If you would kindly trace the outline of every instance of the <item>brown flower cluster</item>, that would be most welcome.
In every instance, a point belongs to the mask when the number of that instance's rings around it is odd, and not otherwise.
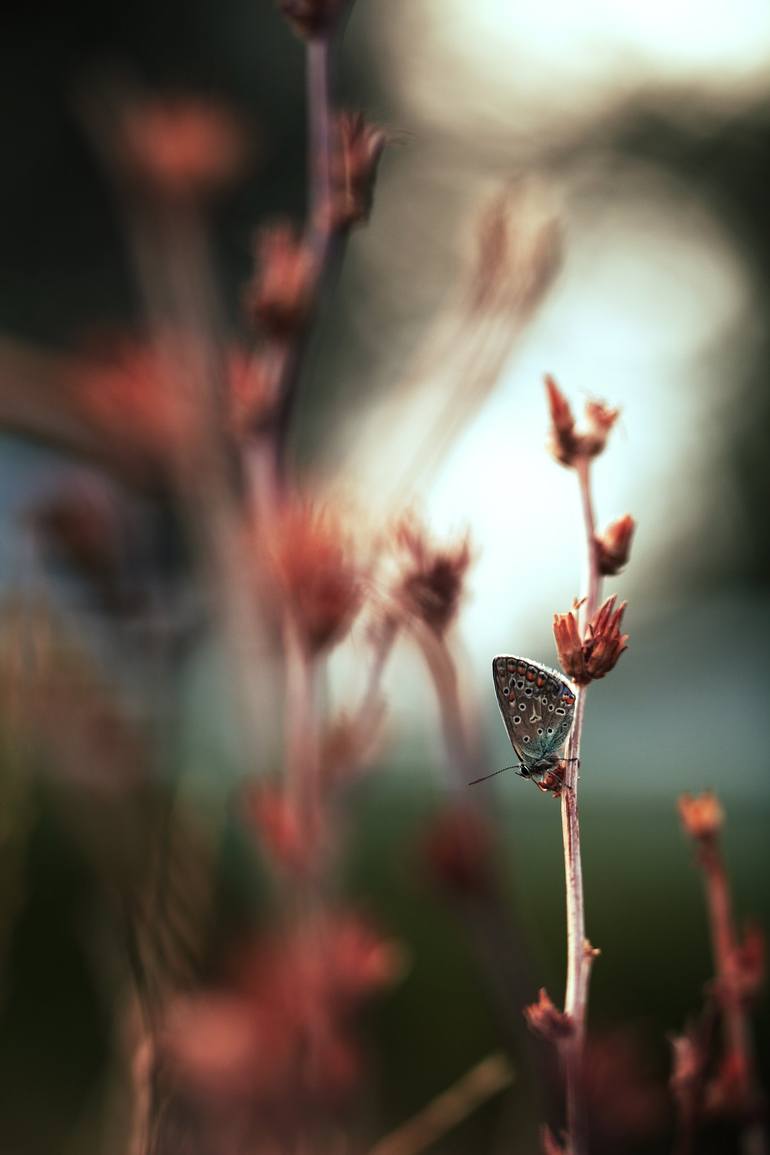
[[[201,370],[194,340],[179,332],[166,332],[156,344],[139,338],[121,337],[96,344],[67,367],[66,381],[76,412],[108,443],[110,454],[120,453],[166,470],[171,459],[189,455],[201,435],[200,409],[192,382]],[[253,423],[270,406],[270,381],[259,362],[251,362],[239,348],[229,349],[226,362],[225,401],[229,411],[226,419],[232,431],[241,429],[247,414]]]
[[[538,1002],[532,1004],[524,1009],[524,1016],[530,1028],[537,1034],[549,1041],[556,1042],[571,1036],[574,1031],[574,1023],[569,1015],[557,1009],[544,988],[540,988]]]
[[[304,328],[314,301],[318,276],[318,265],[311,248],[291,225],[282,223],[262,230],[257,237],[255,249],[255,273],[244,294],[244,303],[248,315],[272,340],[285,341],[294,337]]]
[[[336,142],[332,153],[330,221],[329,226],[336,230],[344,230],[367,221],[371,212],[375,180],[378,166],[388,139],[387,134],[381,127],[368,123],[361,113],[342,112],[338,115],[336,123]]]
[[[397,981],[403,971],[403,952],[397,945],[383,938],[367,921],[352,912],[336,912],[317,917],[256,947],[236,962],[232,987],[179,1001],[171,1008],[164,1029],[164,1053],[179,1079],[195,1094],[232,1103],[248,1101],[273,1110],[261,1116],[265,1125],[284,1107],[295,1122],[302,1118],[301,1106],[337,1102],[356,1088],[362,1073],[361,1055],[350,1023],[353,1012],[365,1001]]]
[[[422,622],[437,635],[444,633],[453,622],[458,612],[465,576],[472,558],[469,541],[466,536],[454,546],[441,549],[435,547],[420,526],[412,519],[406,519],[397,527],[395,541],[404,559],[400,580],[395,591],[396,600],[408,617]]]
[[[309,654],[318,654],[332,647],[344,637],[363,604],[365,571],[357,558],[352,538],[344,529],[340,518],[329,508],[319,509],[309,503],[295,501],[284,507],[269,532],[268,552],[272,570],[283,604],[290,613],[304,648]]]
[[[621,625],[626,606],[625,601],[616,607],[617,597],[613,595],[605,600],[588,625],[584,639],[581,635],[575,611],[555,615],[553,627],[559,659],[565,673],[578,685],[585,685],[604,676],[612,670],[627,647],[628,635],[621,633]]]
[[[192,98],[169,98],[147,97],[127,101],[117,112],[115,140],[106,143],[116,149],[116,156],[128,179],[139,186],[176,202],[209,195],[230,184],[241,170],[246,150],[244,133],[233,114],[221,105]]]
[[[545,380],[551,419],[551,433],[550,450],[557,461],[567,466],[575,466],[579,460],[589,460],[602,452],[605,447],[608,437],[619,416],[619,410],[610,408],[597,401],[589,401],[585,407],[587,426],[586,431],[578,431],[571,407],[552,376],[547,374]]]
[[[684,794],[678,800],[679,813],[683,828],[688,835],[699,842],[712,842],[718,835],[724,823],[724,812],[715,793],[709,790],[695,796]]]
[[[631,543],[636,528],[636,524],[632,516],[627,514],[611,523],[603,534],[596,537],[595,546],[599,573],[604,576],[610,576],[617,575],[625,566],[629,559]]]

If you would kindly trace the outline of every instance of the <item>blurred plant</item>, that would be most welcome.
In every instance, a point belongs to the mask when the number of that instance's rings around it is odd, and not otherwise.
[[[716,976],[706,990],[706,1004],[700,1022],[692,1022],[683,1035],[672,1038],[674,1058],[671,1085],[679,1110],[679,1130],[677,1155],[686,1155],[695,1150],[698,1132],[705,1120],[721,1117],[737,1121],[741,1129],[741,1150],[744,1155],[762,1155],[768,1149],[763,1122],[766,1105],[757,1080],[748,1010],[764,984],[765,938],[757,925],[748,925],[741,941],[734,926],[731,893],[720,839],[725,813],[712,790],[697,796],[682,795],[677,806],[684,832],[694,843],[697,861],[703,873]]]

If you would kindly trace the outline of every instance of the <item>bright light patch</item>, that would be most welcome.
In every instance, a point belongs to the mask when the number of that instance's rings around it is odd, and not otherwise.
[[[429,0],[415,12],[413,0],[406,0],[398,19],[392,20],[392,5],[388,3],[389,19],[382,23],[393,82],[404,101],[420,115],[461,133],[493,123],[515,135],[546,126],[554,128],[585,116],[643,86],[678,85],[719,95],[720,102],[750,98],[767,91],[770,56],[770,4],[765,0],[701,3],[690,0],[582,0],[542,0],[535,4],[515,4],[508,0]]]

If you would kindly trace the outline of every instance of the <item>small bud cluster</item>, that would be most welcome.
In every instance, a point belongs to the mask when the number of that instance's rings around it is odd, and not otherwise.
[[[282,342],[294,337],[305,327],[314,299],[318,275],[317,262],[311,248],[291,225],[282,223],[262,230],[257,237],[255,248],[255,273],[244,294],[244,302],[248,314],[262,329],[270,339]]]
[[[578,685],[585,685],[604,676],[612,670],[627,647],[628,635],[621,633],[621,625],[626,606],[625,601],[616,607],[617,598],[613,595],[604,602],[588,625],[585,636],[581,636],[575,611],[554,615],[553,629],[560,662],[566,674]]]
[[[367,123],[362,114],[342,112],[338,115],[336,125],[337,130],[335,147],[332,152],[331,186],[331,199],[328,225],[333,230],[345,230],[368,220],[372,206],[374,186],[378,166],[387,142],[387,133],[379,126]]]
[[[579,460],[589,460],[602,452],[606,445],[608,437],[618,418],[620,412],[596,401],[589,401],[585,407],[587,429],[581,433],[577,429],[571,407],[552,376],[548,375],[545,379],[552,424],[550,449],[557,461],[567,466],[575,466]]]
[[[395,591],[396,600],[409,617],[421,621],[438,636],[447,630],[457,615],[466,572],[471,562],[471,549],[466,536],[453,547],[437,548],[431,543],[422,529],[414,520],[405,520],[397,527],[396,544],[404,559],[400,580]]]

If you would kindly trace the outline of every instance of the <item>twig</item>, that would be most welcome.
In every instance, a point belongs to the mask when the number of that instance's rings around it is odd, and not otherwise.
[[[767,1149],[763,1127],[757,1117],[757,1109],[760,1096],[756,1081],[753,1045],[748,1017],[740,985],[740,976],[737,964],[738,950],[735,933],[730,892],[724,860],[717,836],[701,841],[699,858],[704,871],[712,943],[716,972],[717,994],[722,1010],[726,1048],[725,1061],[735,1081],[736,1093],[741,1101],[739,1105],[745,1122],[741,1134],[741,1155],[766,1155]]]
[[[439,1095],[409,1121],[381,1140],[369,1151],[368,1155],[416,1155],[432,1145],[491,1098],[511,1085],[514,1078],[514,1072],[507,1058],[501,1052],[495,1052],[481,1061],[444,1092]]]
[[[583,881],[579,818],[578,790],[582,734],[587,686],[577,686],[574,722],[565,749],[566,766],[561,808],[565,871],[567,935],[567,974],[564,1010],[573,1022],[573,1033],[561,1042],[565,1078],[568,1146],[569,1155],[581,1155],[585,1148],[585,1125],[581,1101],[582,1063],[585,1035],[589,978],[594,951],[586,937]],[[594,615],[600,598],[601,585],[595,541],[595,521],[590,486],[590,465],[585,457],[576,462],[587,541],[587,558],[586,599],[582,609],[583,633]]]

